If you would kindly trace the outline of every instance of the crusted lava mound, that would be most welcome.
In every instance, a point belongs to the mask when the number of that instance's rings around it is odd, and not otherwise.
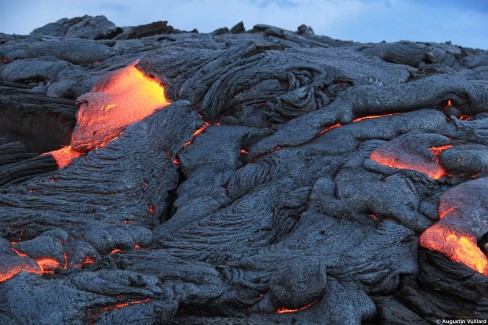
[[[260,24],[246,31],[243,24],[206,34],[176,30],[164,22],[120,29],[103,17],[85,16],[51,23],[26,36],[0,35],[0,324],[234,324],[426,324],[449,318],[488,318],[488,52],[446,44],[404,42],[368,44],[340,41],[317,35],[304,24],[295,32]]]

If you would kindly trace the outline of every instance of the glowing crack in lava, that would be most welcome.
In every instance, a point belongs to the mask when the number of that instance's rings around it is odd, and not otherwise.
[[[314,301],[304,306],[297,309],[289,309],[282,307],[283,308],[278,308],[276,312],[279,314],[286,313],[294,313],[299,312],[305,310],[309,308],[317,303],[317,301]]]
[[[81,105],[77,115],[77,123],[74,129],[70,145],[58,150],[49,152],[55,159],[60,168],[67,166],[74,159],[91,150],[103,147],[118,137],[128,125],[142,120],[156,111],[170,104],[170,101],[165,98],[163,85],[155,79],[150,78],[137,69],[138,60],[127,67],[114,71],[102,77],[94,86],[91,92],[80,96],[77,100]]]
[[[14,265],[10,265],[6,268],[2,267],[2,265],[0,265],[0,283],[9,279],[21,272],[23,271],[36,274],[42,274],[42,271],[37,264],[31,264],[18,260]]]
[[[427,148],[434,155],[430,161],[419,155],[406,152],[406,153],[392,150],[388,150],[391,148],[381,146],[372,152],[370,156],[371,159],[380,164],[392,168],[413,170],[426,174],[431,178],[437,180],[441,178],[445,175],[445,170],[439,163],[438,156],[441,152],[452,147],[452,145],[446,145],[444,146]]]

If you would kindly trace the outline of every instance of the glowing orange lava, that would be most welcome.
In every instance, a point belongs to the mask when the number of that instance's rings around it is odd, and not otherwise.
[[[319,136],[331,130],[342,126],[341,124],[337,123],[320,131],[318,135]]]
[[[195,137],[205,131],[205,129],[209,127],[210,125],[209,123],[205,122],[203,126],[198,129],[193,133],[192,138],[183,145],[185,147],[193,143]]]
[[[102,147],[114,140],[123,132],[128,125],[142,120],[170,103],[165,97],[164,88],[157,80],[148,77],[136,68],[137,61],[127,67],[113,72],[103,77],[96,83],[91,92],[80,96],[77,100],[81,105],[77,115],[77,123],[73,133],[70,145],[47,154],[52,154],[60,168],[67,166],[72,160],[84,154],[88,151]]]
[[[61,267],[61,264],[56,260],[52,258],[44,257],[46,258],[40,258],[35,260],[39,267],[41,271],[39,274],[50,273],[54,273],[54,270],[58,268],[66,268],[67,264],[67,256],[65,253],[65,257],[66,265],[63,267]],[[21,251],[17,249],[13,248],[11,248],[13,252],[15,252],[18,256],[25,257],[29,257],[28,255]]]
[[[449,145],[451,144],[437,147],[433,147],[429,148],[429,152],[430,150],[436,158],[436,161],[439,165],[439,162],[438,155],[445,150],[453,147],[453,145]]]
[[[22,257],[29,257],[28,255],[14,248],[11,249],[18,255]]]
[[[462,263],[476,271],[485,275],[488,276],[488,260],[484,253],[480,249],[477,245],[476,239],[472,236],[467,234],[462,234],[455,230],[442,225],[436,224],[425,231],[420,237],[420,245],[431,250],[437,251],[445,255],[454,261]]]
[[[151,298],[145,298],[147,299],[138,300],[127,302],[117,303],[115,306],[115,308],[122,308],[131,305],[145,303],[151,301]]]
[[[371,153],[370,158],[376,162],[382,165],[397,169],[404,169],[413,170],[427,174],[431,178],[436,180],[442,178],[445,174],[444,170],[441,166],[437,164],[433,166],[432,164],[413,164],[407,161],[401,159],[395,154],[397,153],[390,154],[377,149]]]
[[[121,249],[115,249],[111,251],[110,254],[115,254],[121,252]]]
[[[82,155],[83,155],[83,153],[73,150],[71,146],[69,145],[58,150],[52,151],[42,155],[51,154],[56,161],[57,164],[59,168],[63,168],[70,164],[72,160]]]
[[[439,218],[441,219],[445,217],[447,215],[456,210],[456,207],[450,207],[444,208],[441,203],[439,210]]]
[[[91,258],[87,256],[83,261],[81,265],[84,266],[86,265],[95,263],[95,261]]]
[[[42,273],[54,273],[54,270],[61,267],[60,263],[56,260],[51,258],[39,258],[41,259],[36,259],[36,261],[41,269],[42,271]]]
[[[427,148],[433,155],[436,163],[428,161],[422,161],[417,157],[410,155],[403,156],[392,150],[384,150],[380,147],[373,151],[370,156],[371,159],[380,164],[392,168],[413,170],[427,174],[431,178],[436,180],[442,178],[445,174],[444,168],[440,165],[438,155],[445,150],[453,147],[453,145],[450,144],[441,146]]]
[[[358,118],[357,118],[353,120],[353,123],[368,119],[372,119],[384,117],[389,116],[396,115],[399,113],[389,113],[391,114],[375,115],[366,116]]]
[[[378,218],[376,215],[372,214],[368,214],[368,215],[371,219],[375,221],[379,219]]]
[[[303,307],[296,309],[278,308],[276,312],[280,314],[283,313],[295,313],[301,311],[302,311],[316,304],[317,302],[318,301],[313,301],[313,302]]]
[[[42,274],[42,272],[38,269],[29,268],[22,266],[15,266],[10,268],[10,269],[3,273],[0,273],[0,283],[4,281],[8,280],[17,274],[23,271],[36,274]]]

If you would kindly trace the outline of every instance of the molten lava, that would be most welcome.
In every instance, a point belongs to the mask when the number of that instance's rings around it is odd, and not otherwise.
[[[211,125],[209,123],[205,122],[203,126],[196,130],[193,134],[190,140],[185,143],[184,144],[183,146],[185,147],[193,143],[195,137],[204,132],[206,128],[207,128]]]
[[[368,119],[372,119],[384,117],[395,115],[399,114],[397,113],[389,113],[391,114],[375,115],[371,115],[358,118],[354,119],[353,122],[353,123]]]
[[[54,270],[61,267],[60,263],[54,259],[50,258],[43,258],[39,259],[36,259],[36,261],[41,269],[42,271],[42,273],[54,273]]]
[[[72,160],[84,154],[88,151],[102,147],[114,140],[131,124],[142,120],[170,103],[165,97],[164,88],[157,80],[149,78],[136,68],[137,61],[127,67],[113,72],[101,78],[94,86],[91,92],[80,96],[77,101],[81,104],[77,117],[77,124],[73,133],[70,145],[58,150],[49,152],[54,158],[60,168],[67,166]]]
[[[377,221],[378,219],[378,217],[376,215],[372,214],[368,214],[368,215],[372,220]]]
[[[447,101],[447,105],[446,103],[445,108],[447,108],[453,105],[451,100],[450,99]]]
[[[35,271],[33,272],[30,270],[24,270],[33,273],[43,274],[48,273],[54,273],[54,270],[60,268],[65,269],[67,268],[68,260],[66,253],[64,255],[65,262],[65,266],[61,266],[61,263],[60,263],[54,259],[49,257],[45,257],[36,259],[36,262],[39,267],[41,271],[39,272]],[[19,249],[12,248],[12,251],[19,256],[24,257],[30,257],[30,256],[23,252],[18,250]],[[11,243],[14,244],[16,243]]]
[[[294,313],[305,310],[306,309],[316,304],[317,302],[318,301],[313,301],[313,302],[305,306],[301,307],[297,309],[277,308],[279,309],[276,312],[280,314],[283,313]]]
[[[403,160],[394,153],[386,153],[377,149],[372,152],[370,158],[376,162],[382,165],[397,169],[405,169],[412,170],[420,172],[427,174],[430,178],[435,179],[440,179],[445,173],[443,168],[439,165],[431,166],[431,164],[414,164],[409,161]]]
[[[420,238],[420,245],[431,250],[437,251],[445,255],[454,261],[462,263],[476,271],[485,275],[488,276],[488,260],[484,253],[480,249],[477,245],[476,239],[472,236],[467,234],[462,234],[454,229],[437,224],[424,231]]]
[[[373,151],[370,156],[371,159],[380,164],[392,168],[413,170],[427,174],[431,178],[437,180],[441,178],[445,175],[445,170],[439,163],[438,155],[444,150],[454,147],[450,144],[448,145],[427,148],[434,156],[435,162],[431,161],[422,161],[422,158],[412,154],[404,155],[398,152],[391,150],[384,150],[380,147]]]
[[[41,274],[43,273],[39,270],[38,270],[31,268],[27,268],[23,266],[16,266],[11,268],[7,271],[2,273],[1,271],[0,274],[0,283],[7,280],[11,278],[17,274],[23,271],[29,272],[30,273]]]
[[[73,150],[71,146],[69,145],[58,150],[49,152],[48,154],[51,154],[56,161],[57,164],[59,168],[63,168],[70,164],[72,160],[82,155],[83,155],[83,153]]]
[[[95,263],[95,262],[91,257],[87,256],[87,258],[86,256],[81,265],[81,266],[85,266],[86,265]]]
[[[453,147],[453,145],[449,145],[451,144],[437,147],[433,147],[429,148],[429,149],[436,158],[436,161],[439,165],[439,162],[438,155],[445,150]]]
[[[146,303],[151,301],[151,298],[146,298],[146,299],[130,301],[129,302],[125,302],[117,303],[115,306],[115,308],[111,307],[113,308],[108,307],[107,309],[104,310],[116,309],[126,307],[130,305],[140,304],[142,303]]]
[[[324,129],[319,132],[318,136],[319,136],[331,130],[342,126],[340,123],[337,123]]]

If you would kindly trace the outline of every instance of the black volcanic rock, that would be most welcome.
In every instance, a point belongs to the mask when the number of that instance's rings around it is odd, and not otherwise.
[[[51,36],[88,39],[109,39],[114,37],[122,32],[121,28],[116,26],[104,16],[96,16],[94,17],[86,15],[85,16],[68,19],[67,18],[61,19],[54,23],[50,23],[42,27],[36,29],[31,32],[31,35],[47,35]]]
[[[115,27],[104,18],[84,16],[47,25],[26,36],[0,35],[0,172],[0,322],[18,324],[385,324],[435,323],[448,318],[488,319],[487,215],[488,161],[488,52],[446,44],[405,42],[362,44],[315,35],[310,27],[301,25],[296,32],[261,24],[246,33],[243,23],[208,34],[174,30],[166,21],[126,28],[116,36],[107,32]],[[70,144],[78,107],[98,107],[101,115],[115,120],[126,118],[110,100],[111,83],[128,77],[119,70],[129,65],[139,73],[133,77],[160,82],[170,103],[141,120],[122,127],[122,132],[96,149],[84,151],[66,167],[57,170],[53,154],[42,154]],[[83,134],[96,137],[100,130],[87,128]],[[130,103],[134,110],[144,105],[143,100]]]
[[[139,38],[165,34],[171,34],[174,30],[173,26],[168,25],[168,21],[157,21],[149,24],[130,27],[120,35],[118,35],[117,39],[135,39]]]
[[[245,30],[244,23],[241,21],[231,28],[230,31],[232,34],[236,34],[245,32]]]

